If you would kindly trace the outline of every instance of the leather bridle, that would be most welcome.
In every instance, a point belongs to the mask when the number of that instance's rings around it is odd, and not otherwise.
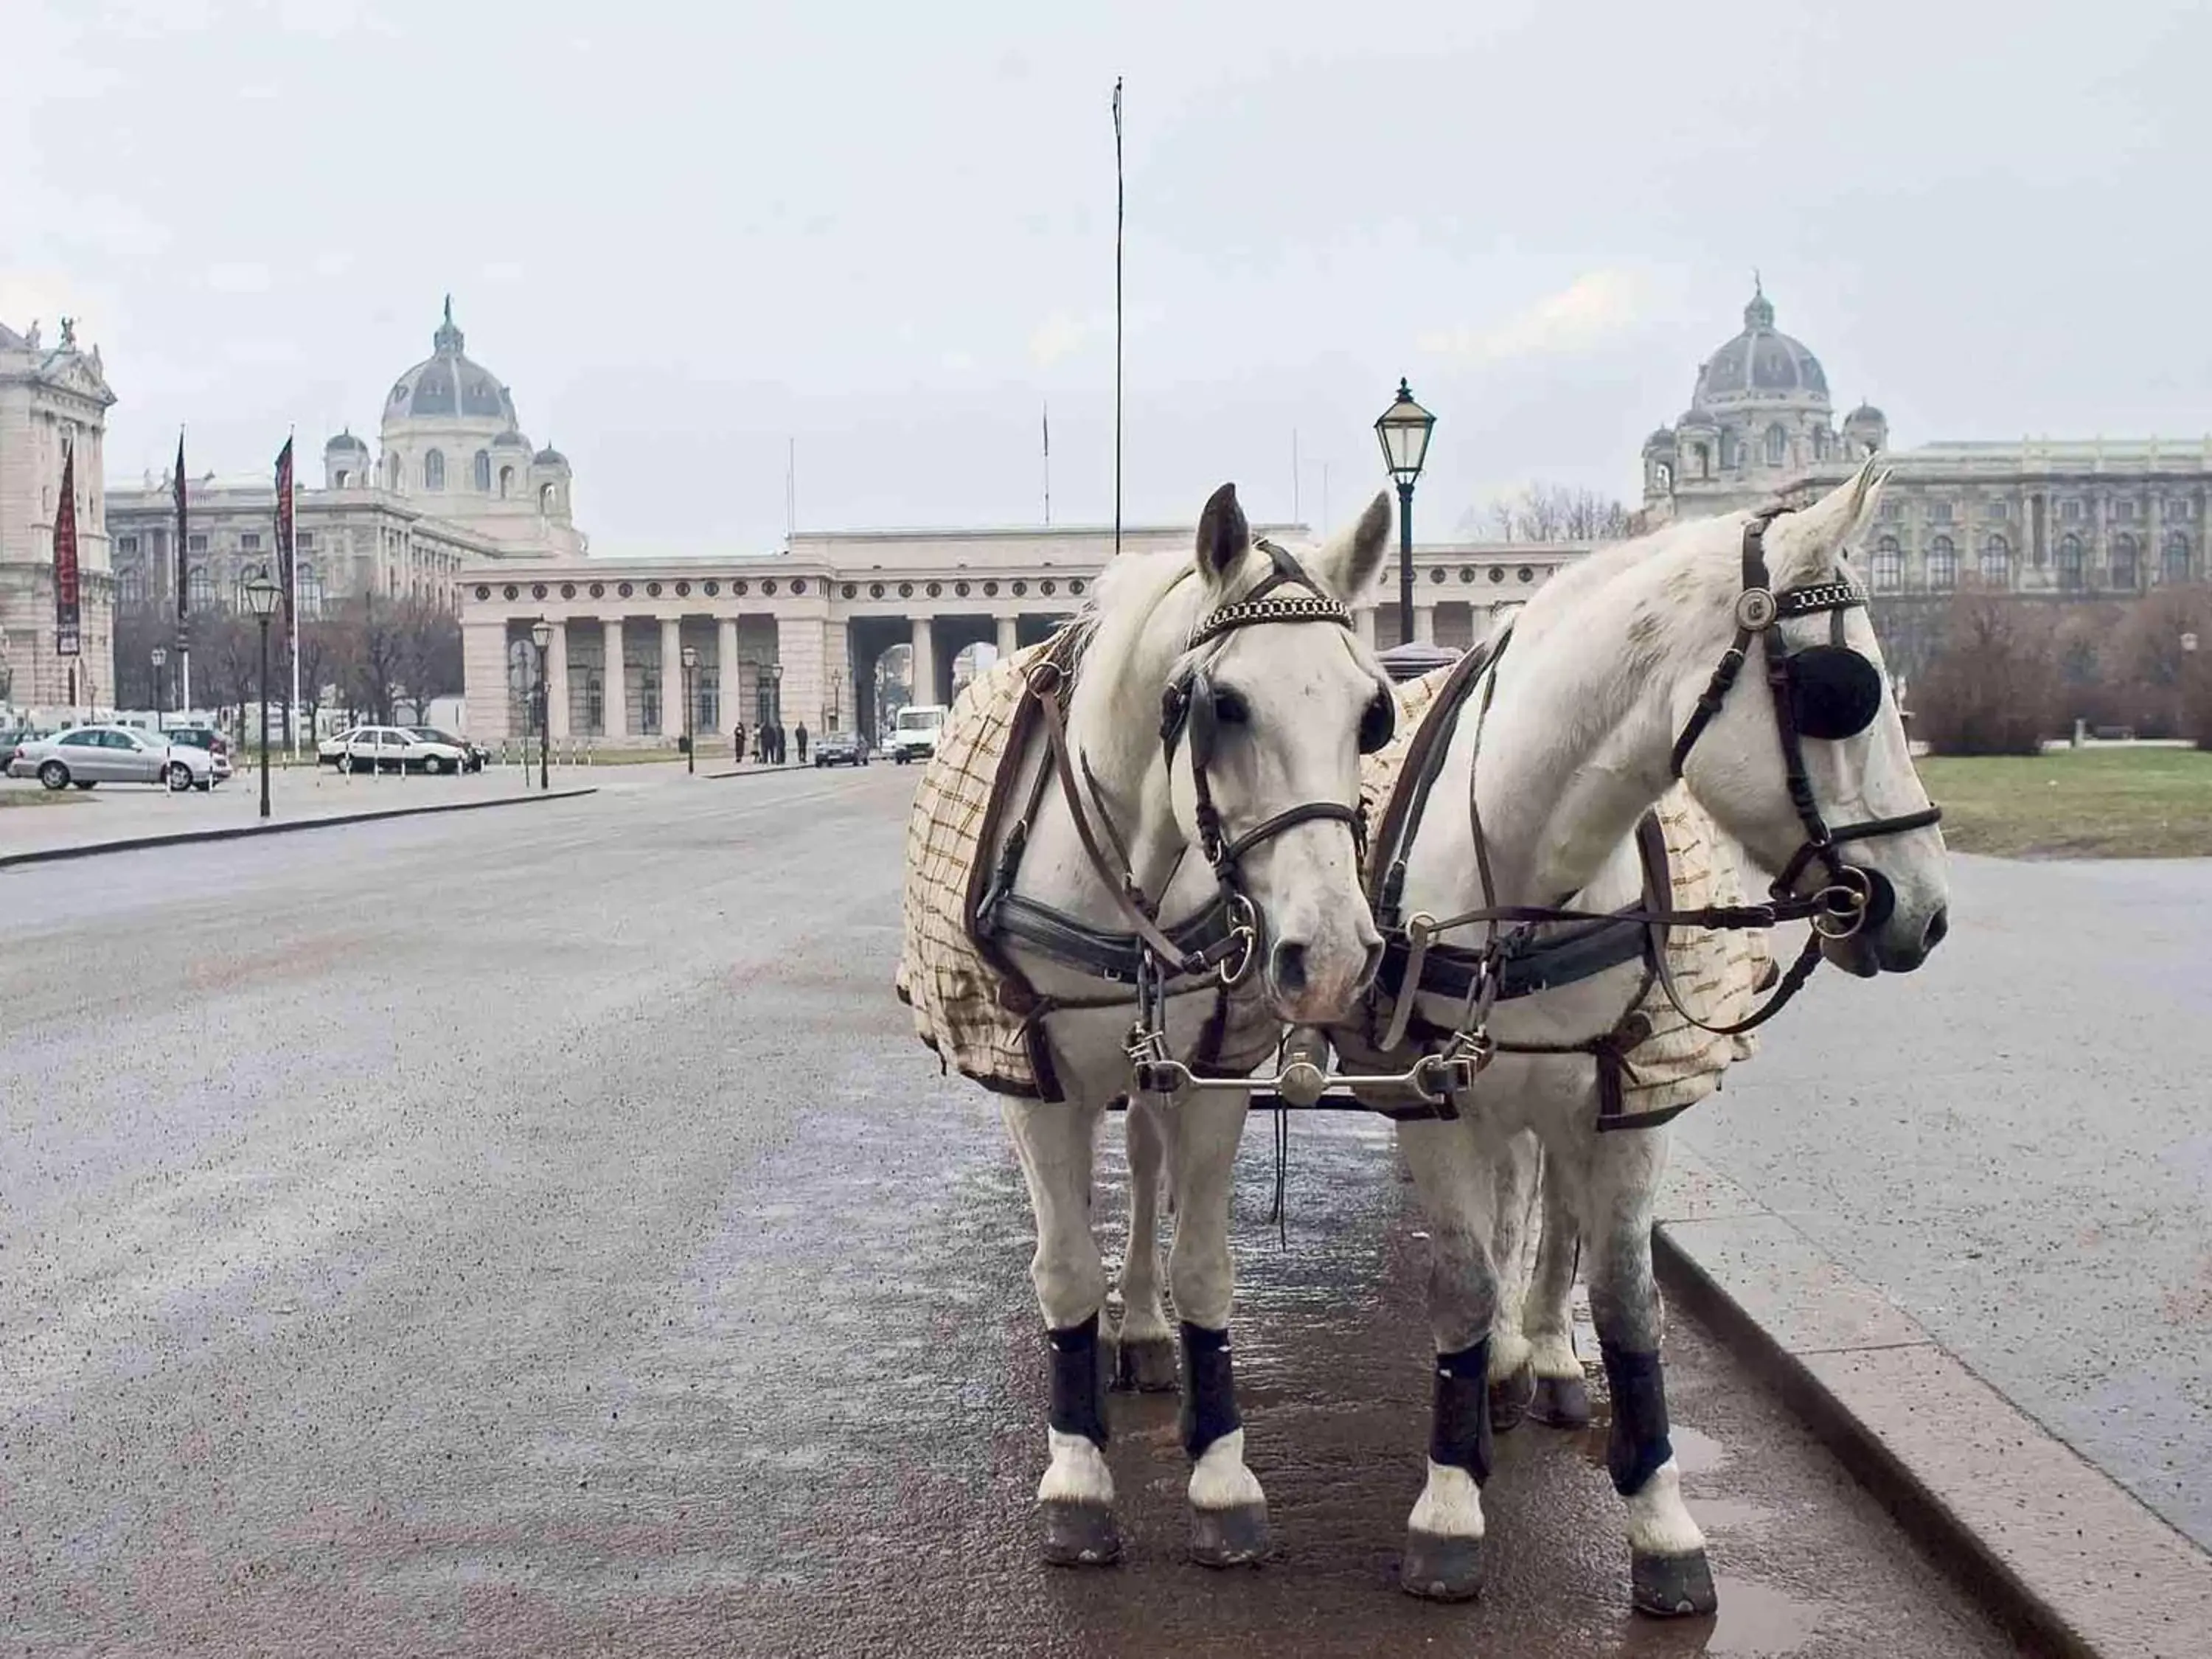
[[[1883,684],[1879,667],[1844,643],[1844,615],[1867,604],[1866,592],[1845,578],[1772,590],[1762,544],[1766,527],[1785,509],[1771,506],[1754,514],[1744,532],[1741,549],[1742,588],[1735,605],[1736,633],[1672,747],[1669,769],[1679,779],[1696,742],[1721,708],[1757,639],[1771,696],[1788,793],[1806,837],[1769,887],[1776,901],[1790,901],[1806,869],[1818,862],[1828,879],[1810,916],[1817,935],[1842,939],[1885,921],[1894,902],[1893,890],[1880,872],[1847,863],[1839,849],[1846,842],[1905,833],[1939,823],[1942,810],[1933,804],[1918,811],[1830,828],[1820,809],[1803,758],[1803,737],[1841,738],[1863,732],[1879,712]],[[1787,648],[1779,625],[1789,619],[1825,613],[1832,617],[1830,643],[1795,651]]]
[[[1263,538],[1255,543],[1273,568],[1255,588],[1202,616],[1186,640],[1187,665],[1163,692],[1160,733],[1164,759],[1172,769],[1178,748],[1186,750],[1194,782],[1197,844],[1216,877],[1217,896],[1200,915],[1169,928],[1160,925],[1158,902],[1145,890],[1091,768],[1068,737],[1065,715],[1073,670],[1048,656],[1030,665],[1025,684],[1041,714],[1048,757],[976,920],[979,930],[1011,938],[1098,977],[1138,984],[1140,1004],[1151,1005],[1170,981],[1212,975],[1225,990],[1243,984],[1263,954],[1261,915],[1246,890],[1242,861],[1254,850],[1303,823],[1343,822],[1352,831],[1357,849],[1364,850],[1364,823],[1359,806],[1333,800],[1298,802],[1232,836],[1216,804],[1210,775],[1218,742],[1218,708],[1206,661],[1188,655],[1242,629],[1268,624],[1325,623],[1352,629],[1353,617],[1286,550]],[[1127,934],[1103,934],[1079,920],[1012,891],[1012,877],[1042,789],[1055,781],[1086,857],[1132,931]],[[1378,684],[1382,722],[1362,721],[1362,752],[1388,742],[1392,702]]]

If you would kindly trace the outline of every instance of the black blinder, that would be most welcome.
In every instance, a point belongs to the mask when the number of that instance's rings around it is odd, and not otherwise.
[[[1358,752],[1364,755],[1371,755],[1384,748],[1392,739],[1395,732],[1396,708],[1395,699],[1386,691],[1379,692],[1363,714],[1358,733]]]
[[[1803,736],[1838,741],[1863,733],[1872,724],[1881,708],[1883,690],[1881,673],[1868,658],[1849,647],[1819,644],[1793,653],[1787,658],[1792,714],[1797,729]]]

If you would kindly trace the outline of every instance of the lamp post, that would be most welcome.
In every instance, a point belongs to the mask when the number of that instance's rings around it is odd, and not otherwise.
[[[156,718],[155,728],[158,732],[162,726],[162,705],[165,700],[164,671],[167,656],[166,648],[155,647],[150,650],[155,708]]]
[[[776,732],[777,754],[777,764],[781,765],[783,737],[781,716],[781,684],[784,672],[784,666],[780,661],[771,662],[769,668],[771,688],[771,720]]]
[[[698,661],[697,648],[687,645],[681,648],[680,653],[684,685],[687,775],[696,775],[696,738],[694,675]]]
[[[1412,507],[1415,483],[1423,469],[1436,417],[1414,400],[1403,377],[1392,404],[1378,419],[1375,427],[1389,471],[1397,485],[1400,504],[1401,550],[1400,574],[1400,646],[1411,646],[1414,639]]]
[[[269,682],[269,625],[283,592],[264,569],[258,572],[244,585],[245,605],[258,623],[259,637],[260,789],[259,797],[259,817],[266,820],[270,815]]]
[[[551,624],[542,617],[532,623],[530,633],[535,648],[537,675],[536,701],[540,744],[540,790],[550,790],[550,703],[547,675],[548,653],[552,631]]]

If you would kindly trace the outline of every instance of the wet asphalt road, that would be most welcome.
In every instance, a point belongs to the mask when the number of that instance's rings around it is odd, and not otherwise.
[[[1677,1444],[1722,1583],[1719,1622],[1657,1626],[1626,1613],[1626,1557],[1599,1439],[1527,1427],[1504,1438],[1491,1494],[1492,1588],[1480,1607],[1433,1608],[1395,1589],[1396,1544],[1421,1471],[1428,1376],[1418,1297],[1423,1245],[1386,1138],[1347,1119],[1294,1126],[1290,1248],[1267,1226],[1267,1127],[1255,1125],[1238,1198],[1240,1375],[1254,1465],[1270,1491],[1279,1554],[1265,1570],[1218,1577],[1182,1564],[1183,1469],[1169,1397],[1115,1397],[1112,1414],[1129,1559],[1118,1570],[1076,1575],[1034,1564],[1029,1501],[1042,1464],[1044,1363],[1025,1271],[1031,1242],[1021,1188],[989,1098],[936,1073],[888,992],[907,771],[877,769],[643,789],[612,797],[0,872],[6,1060],[0,1126],[0,1645],[24,1652],[285,1654],[1642,1654],[1974,1655],[2008,1651],[1851,1483],[1694,1325],[1678,1317],[1669,1339]]]
[[[1952,932],[1918,974],[1867,982],[1821,975],[1721,1095],[1681,1120],[1680,1135],[1906,1310],[1990,1382],[2207,1549],[2212,1549],[2212,860],[2038,864],[1960,856],[1952,862]]]

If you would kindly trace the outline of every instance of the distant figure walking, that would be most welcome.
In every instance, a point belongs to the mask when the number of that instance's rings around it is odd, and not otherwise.
[[[797,763],[803,767],[806,763],[809,732],[802,721],[796,728],[794,732]]]
[[[733,728],[733,764],[742,764],[744,759],[746,736],[745,729],[741,721]]]

